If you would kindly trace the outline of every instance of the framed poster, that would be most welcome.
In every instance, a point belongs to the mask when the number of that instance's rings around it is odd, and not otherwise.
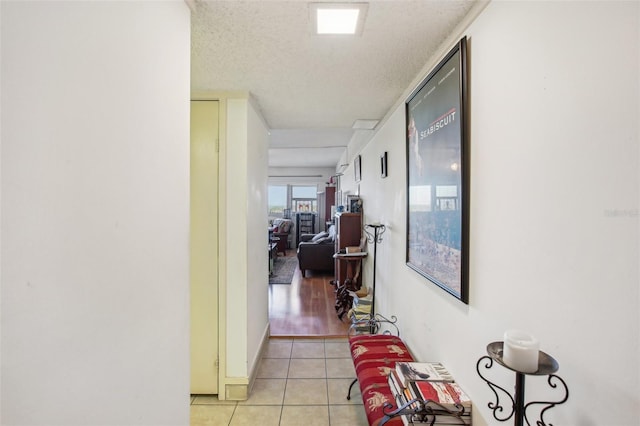
[[[406,101],[407,203],[407,229],[406,262],[408,266],[463,302],[468,304],[468,250],[469,216],[468,195],[469,161],[466,107],[466,36],[456,45],[422,82]]]

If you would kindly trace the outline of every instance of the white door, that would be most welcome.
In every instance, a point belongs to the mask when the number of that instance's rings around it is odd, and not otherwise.
[[[191,101],[191,138],[190,245],[191,314],[191,394],[218,394],[218,208],[218,129],[219,101]]]

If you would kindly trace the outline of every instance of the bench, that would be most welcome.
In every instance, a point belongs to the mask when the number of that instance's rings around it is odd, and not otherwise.
[[[395,317],[389,320],[376,313],[375,318],[356,322],[350,327],[349,336],[349,346],[357,377],[351,384],[348,392],[347,399],[351,399],[351,390],[355,383],[359,383],[365,411],[370,426],[403,426],[403,420],[399,417],[390,418],[389,414],[396,406],[396,402],[388,383],[388,375],[395,367],[396,362],[405,361],[415,361],[404,342],[400,339]],[[396,336],[388,330],[380,334],[376,334],[384,327],[390,325],[395,327]],[[358,331],[365,331],[371,334],[352,334]]]

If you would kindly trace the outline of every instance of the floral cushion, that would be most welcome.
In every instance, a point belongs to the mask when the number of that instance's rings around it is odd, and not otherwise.
[[[386,411],[391,411],[397,407],[387,381],[390,371],[395,368],[395,363],[401,361],[414,361],[413,357],[402,340],[396,336],[386,335],[358,335],[350,338],[349,343],[352,357],[357,376],[368,421],[371,426],[378,425],[384,416],[383,408],[386,403],[391,403],[394,407]],[[390,420],[385,424],[391,426],[403,425],[402,420],[398,417]]]

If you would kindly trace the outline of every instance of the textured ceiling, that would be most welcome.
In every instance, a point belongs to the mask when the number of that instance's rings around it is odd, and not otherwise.
[[[382,119],[415,78],[439,46],[473,6],[473,0],[428,1],[370,0],[362,36],[318,36],[312,34],[308,1],[198,1],[192,15],[192,91],[249,91],[254,96],[271,131],[269,163],[273,167],[334,167],[348,142],[356,136],[351,128],[356,119]]]

